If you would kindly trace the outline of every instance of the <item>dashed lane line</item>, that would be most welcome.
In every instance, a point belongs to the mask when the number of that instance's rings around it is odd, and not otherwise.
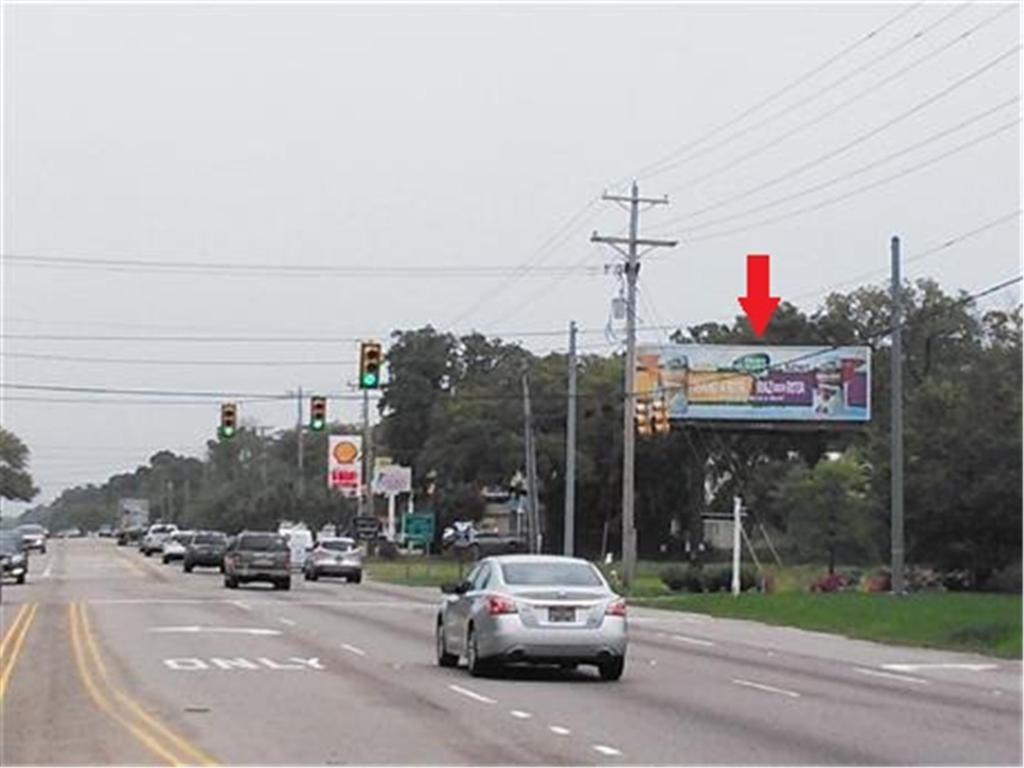
[[[856,667],[856,671],[865,675],[915,684],[929,685],[928,681],[924,679],[910,676],[864,668]]]
[[[738,679],[731,679],[734,684],[759,690],[764,692],[782,695],[792,698],[798,698],[802,695],[794,691],[780,688],[773,686],[746,680]]]
[[[712,647],[716,645],[713,641],[681,635],[672,635],[671,637],[675,640],[686,643],[706,647]]]
[[[365,656],[366,652],[358,647],[351,645],[347,643],[342,643],[341,648],[354,654],[360,656]]]
[[[532,718],[532,714],[528,712],[520,710],[510,710],[510,715],[518,719],[526,720]]]
[[[593,744],[593,749],[603,755],[608,756],[618,756],[622,755],[622,752],[616,748],[600,744]]]
[[[567,736],[571,733],[570,729],[566,728],[562,726],[554,725],[550,725],[549,730],[554,734],[562,736]]]
[[[466,688],[453,684],[451,684],[447,687],[454,692],[481,703],[492,704],[498,703],[496,700],[488,697]]]
[[[287,626],[296,626],[297,622],[293,620],[286,618],[282,617],[278,618],[279,622]]]

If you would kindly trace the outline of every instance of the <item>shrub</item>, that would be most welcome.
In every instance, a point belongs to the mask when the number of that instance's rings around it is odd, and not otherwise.
[[[728,565],[712,569],[704,570],[703,586],[706,591],[713,592],[730,591],[732,580],[732,566]],[[753,566],[743,565],[740,570],[740,584],[742,592],[757,586],[757,574]]]
[[[702,572],[700,566],[673,564],[662,570],[660,575],[662,581],[671,591],[703,592]]]
[[[991,576],[986,585],[991,591],[1014,593],[1020,594],[1022,591],[1022,564],[1018,562],[997,571]]]
[[[385,560],[396,560],[399,556],[399,551],[397,546],[394,542],[388,541],[380,541],[378,548],[378,556]]]

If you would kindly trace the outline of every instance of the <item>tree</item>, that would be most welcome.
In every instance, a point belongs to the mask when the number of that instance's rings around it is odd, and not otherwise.
[[[31,475],[27,469],[30,451],[26,445],[12,432],[0,426],[0,494],[4,499],[20,501],[29,501],[38,494],[38,489],[34,485]]]

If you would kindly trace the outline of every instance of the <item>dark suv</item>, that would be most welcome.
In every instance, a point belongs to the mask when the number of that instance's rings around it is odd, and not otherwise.
[[[224,558],[227,546],[227,538],[224,533],[212,531],[199,531],[194,534],[186,545],[183,560],[183,566],[184,572],[189,573],[197,566],[208,567],[217,567],[224,573]]]
[[[270,532],[256,532],[244,531],[235,536],[228,546],[224,559],[225,587],[236,588],[239,584],[255,581],[269,582],[277,589],[290,589],[291,583],[290,560],[290,550],[286,539],[281,535]]]

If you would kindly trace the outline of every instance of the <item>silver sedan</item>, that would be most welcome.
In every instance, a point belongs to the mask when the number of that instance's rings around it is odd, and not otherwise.
[[[440,666],[453,667],[465,656],[470,673],[477,677],[503,664],[521,663],[556,664],[569,669],[581,664],[595,664],[604,680],[618,680],[623,673],[627,642],[626,601],[613,592],[599,570],[587,560],[556,556],[532,555],[506,555],[485,558],[477,563],[463,582],[441,586],[446,596],[438,612],[436,630],[437,661]]]

